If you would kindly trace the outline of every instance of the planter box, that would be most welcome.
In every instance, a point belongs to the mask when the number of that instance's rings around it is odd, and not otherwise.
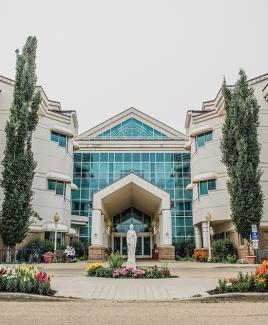
[[[248,263],[249,264],[256,264],[256,256],[246,256]]]

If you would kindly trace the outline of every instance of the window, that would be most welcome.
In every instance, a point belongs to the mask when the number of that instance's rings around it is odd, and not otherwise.
[[[212,141],[213,137],[212,136],[212,131],[207,132],[202,134],[197,135],[196,140],[196,147],[199,148],[204,147],[207,142]]]
[[[51,141],[56,142],[57,142],[60,147],[61,147],[67,148],[67,136],[53,131],[51,131]]]
[[[199,194],[202,195],[208,195],[208,192],[211,190],[215,190],[216,188],[216,180],[214,179],[210,179],[212,180],[200,181],[199,184]]]
[[[45,240],[49,241],[53,243],[55,242],[55,234],[54,230],[53,232],[47,232],[46,230],[45,235]],[[63,245],[64,243],[64,233],[62,232],[57,232],[57,245]]]
[[[64,195],[65,198],[65,194],[66,188],[65,183],[62,181],[48,179],[48,190],[55,191],[56,194],[59,195]]]

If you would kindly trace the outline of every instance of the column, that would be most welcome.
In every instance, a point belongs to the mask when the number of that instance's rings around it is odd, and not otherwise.
[[[203,248],[209,249],[208,248],[208,224],[207,222],[203,222],[202,225],[202,234],[203,244]]]
[[[202,248],[202,238],[201,231],[200,227],[196,226],[194,227],[195,233],[195,237],[196,249],[198,249]]]
[[[172,245],[172,233],[171,214],[171,210],[162,210],[162,214],[160,215],[159,216],[159,223],[160,241],[160,245]]]
[[[92,227],[91,242],[94,247],[94,245],[98,245],[100,246],[104,245],[104,215],[101,214],[101,210],[97,210],[95,208],[92,212]]]

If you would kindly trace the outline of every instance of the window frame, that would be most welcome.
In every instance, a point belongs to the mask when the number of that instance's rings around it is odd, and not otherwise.
[[[51,130],[50,133],[50,141],[54,143],[57,143],[58,147],[61,148],[66,149],[66,153],[68,150],[68,136],[64,134],[54,131]],[[65,146],[60,145],[60,139],[64,137],[65,139]],[[57,137],[57,141],[55,138],[53,141],[52,137],[54,136]]]
[[[198,134],[195,136],[196,150],[201,149],[199,148],[204,148],[206,145],[206,143],[213,141],[213,131],[211,131],[213,130],[209,131]],[[204,140],[204,144],[199,146],[198,143],[198,139],[201,138],[202,136]],[[207,140],[208,136],[210,136],[209,139],[208,138]]]
[[[54,194],[59,196],[63,196],[64,200],[66,199],[66,183],[63,181],[51,179],[48,178],[47,181],[47,190],[50,191],[54,191]],[[57,184],[63,184],[62,190],[62,194],[57,193]],[[54,188],[49,188],[49,184],[53,184],[54,182]]]
[[[215,179],[211,179],[203,180],[198,182],[198,197],[200,198],[202,196],[208,196],[209,194],[209,192],[217,190],[217,182],[216,177]],[[203,194],[201,192],[201,182],[202,184],[206,183],[207,193]],[[215,186],[214,188],[209,188],[209,184],[210,182],[211,184],[212,180]]]

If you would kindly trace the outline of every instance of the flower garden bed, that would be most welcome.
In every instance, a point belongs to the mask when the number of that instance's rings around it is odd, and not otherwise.
[[[144,267],[134,269],[132,268],[121,267],[115,268],[111,267],[106,267],[100,263],[92,263],[88,265],[86,271],[88,276],[93,277],[117,278],[132,278],[147,279],[166,278],[170,278],[172,277],[169,270],[167,266],[164,266],[160,268],[156,267],[150,268],[142,268]]]
[[[43,295],[50,296],[54,295],[56,293],[51,289],[50,278],[45,272],[39,272],[37,268],[32,266],[25,265],[21,265],[13,268],[4,267],[0,268],[0,292],[7,292],[22,293]]]
[[[237,277],[232,277],[218,280],[218,284],[216,288],[208,293],[213,294],[221,294],[225,293],[244,292],[268,292],[268,262],[267,260],[261,263],[257,268],[255,272],[250,274],[248,273],[244,274],[241,272],[238,273]]]

